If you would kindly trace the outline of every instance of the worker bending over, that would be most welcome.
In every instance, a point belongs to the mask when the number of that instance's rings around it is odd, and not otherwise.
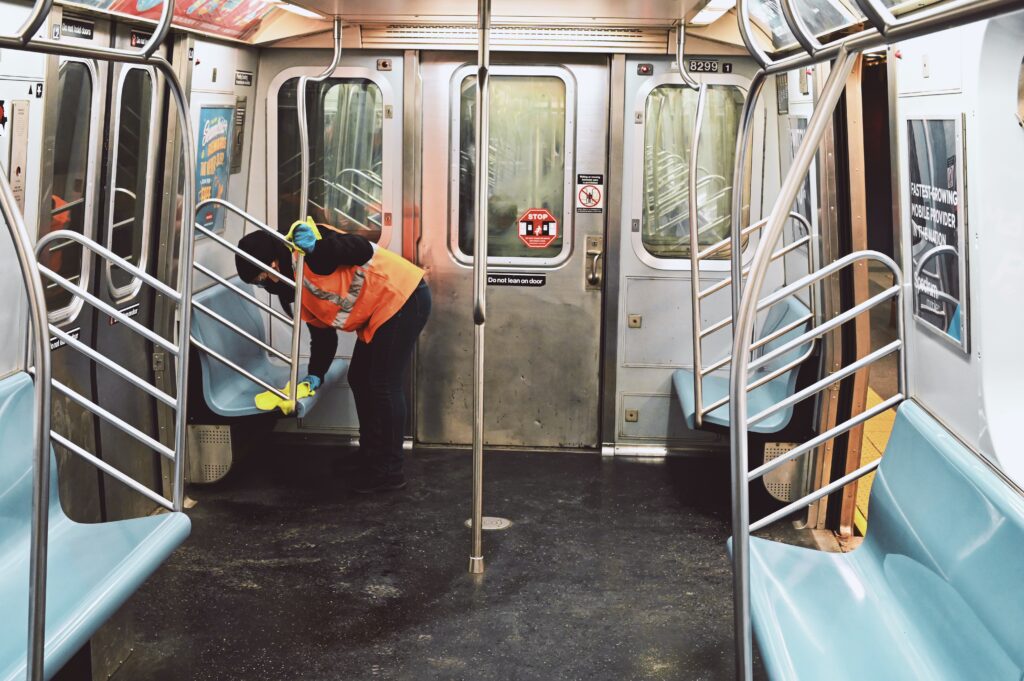
[[[288,238],[305,256],[301,317],[310,331],[310,357],[307,378],[313,391],[320,387],[337,351],[337,331],[355,331],[357,338],[348,373],[359,422],[360,443],[355,492],[367,493],[405,488],[406,483],[403,471],[403,437],[407,411],[402,382],[418,337],[427,322],[431,306],[431,295],[420,267],[358,235],[328,232],[322,237],[312,221],[295,223]],[[280,277],[270,274],[236,254],[236,269],[241,280],[261,286],[279,297],[283,307],[290,311],[295,291],[285,280],[294,281],[293,255],[285,244],[268,232],[259,231],[243,236],[238,245],[243,251],[280,273]]]

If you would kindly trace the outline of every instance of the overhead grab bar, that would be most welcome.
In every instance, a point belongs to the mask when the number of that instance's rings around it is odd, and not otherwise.
[[[680,19],[677,29],[676,60],[677,65],[680,76],[686,86],[697,91],[702,85],[693,78],[685,67],[685,19]]]
[[[300,143],[301,171],[300,190],[300,214],[297,220],[305,220],[307,216],[309,185],[309,143],[308,120],[306,106],[306,91],[309,82],[319,83],[330,77],[340,64],[342,53],[342,22],[340,17],[336,16],[333,23],[333,55],[331,63],[319,74],[312,77],[300,76],[297,86],[297,111]],[[298,388],[298,358],[301,333],[301,325],[299,321],[304,287],[302,283],[305,253],[298,251],[295,265],[294,298],[294,311],[296,322],[293,326],[291,339],[290,398],[293,404],[297,402]]]
[[[489,131],[489,91],[491,0],[478,0],[478,50],[476,106],[477,112],[475,143],[475,212],[473,274],[474,322],[473,417],[474,421],[472,438],[473,458],[473,481],[471,526],[472,542],[469,569],[470,574],[482,574],[484,570],[482,542],[484,410],[484,365],[487,273],[488,267]]]

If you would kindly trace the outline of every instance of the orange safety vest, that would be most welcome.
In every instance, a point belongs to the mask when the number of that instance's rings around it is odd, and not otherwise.
[[[423,278],[424,270],[391,251],[373,244],[373,255],[367,263],[361,266],[341,266],[329,275],[318,275],[305,265],[303,275],[302,319],[315,326],[356,332],[360,340],[366,343],[371,342],[376,330],[393,316],[410,297]]]

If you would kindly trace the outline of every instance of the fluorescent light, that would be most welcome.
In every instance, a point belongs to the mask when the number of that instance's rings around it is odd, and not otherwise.
[[[298,6],[283,2],[275,2],[274,5],[279,9],[290,12],[303,17],[315,19],[325,19],[322,15]]]
[[[687,24],[694,26],[705,26],[715,22],[724,14],[735,6],[737,0],[710,0]]]

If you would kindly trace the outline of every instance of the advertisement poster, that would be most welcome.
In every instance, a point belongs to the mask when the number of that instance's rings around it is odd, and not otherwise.
[[[230,167],[228,155],[229,143],[234,112],[232,107],[201,107],[197,132],[198,136],[198,155],[196,167],[196,181],[197,203],[212,198],[226,199]],[[223,228],[223,210],[210,208],[197,215],[197,223],[207,228],[220,232]]]
[[[262,19],[273,7],[273,3],[268,0],[188,0],[175,3],[173,22],[175,26],[236,39],[241,39],[257,27]],[[78,3],[127,15],[146,18],[155,21],[159,18],[162,8],[162,0],[74,0]]]
[[[907,121],[909,171],[908,202],[910,217],[912,300],[914,315],[922,323],[967,350],[967,312],[964,291],[966,280],[965,229],[963,214],[961,143],[956,119],[913,119]]]

